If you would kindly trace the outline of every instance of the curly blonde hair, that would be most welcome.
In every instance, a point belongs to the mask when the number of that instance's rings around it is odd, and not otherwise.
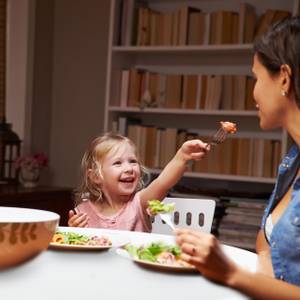
[[[91,142],[82,159],[81,164],[81,182],[75,194],[75,204],[77,205],[82,202],[84,198],[88,198],[90,201],[95,202],[100,201],[100,202],[104,201],[103,193],[99,184],[94,181],[90,175],[90,171],[92,170],[94,174],[101,175],[102,163],[106,156],[114,147],[122,144],[127,143],[132,146],[139,161],[136,145],[128,138],[119,134],[111,133],[110,132],[96,138]],[[141,176],[137,186],[137,191],[143,188],[146,184],[149,179],[149,173],[145,166],[144,166],[139,162],[141,172]]]

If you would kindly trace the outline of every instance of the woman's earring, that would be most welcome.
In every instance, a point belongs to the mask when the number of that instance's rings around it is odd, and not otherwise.
[[[286,97],[287,96],[287,92],[283,90],[282,89],[281,94],[282,96]]]

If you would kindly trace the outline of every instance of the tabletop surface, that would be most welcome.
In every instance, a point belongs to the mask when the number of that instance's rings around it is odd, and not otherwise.
[[[65,299],[80,300],[87,298],[102,299],[162,299],[183,300],[187,298],[193,299],[218,300],[235,300],[248,298],[236,291],[211,282],[203,277],[198,273],[179,273],[145,268],[128,259],[116,254],[116,247],[128,242],[138,244],[159,241],[172,242],[175,237],[164,235],[97,229],[90,229],[61,227],[60,229],[100,235],[104,234],[110,237],[115,247],[108,250],[96,251],[77,251],[55,250],[48,249],[33,259],[19,266],[5,270],[0,271],[0,284],[1,298],[7,300]],[[224,246],[225,251],[232,259],[250,270],[255,270],[256,260],[256,254],[230,246]]]

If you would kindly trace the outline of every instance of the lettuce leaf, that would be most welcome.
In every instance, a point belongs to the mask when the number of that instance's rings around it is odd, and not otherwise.
[[[162,242],[154,242],[147,246],[143,246],[137,247],[133,245],[129,244],[125,246],[125,250],[127,250],[131,256],[132,256],[141,260],[152,261],[150,262],[155,262],[157,261],[157,257],[160,253],[164,252],[168,252],[172,253],[175,257],[179,257],[181,253],[181,252],[180,248],[176,245],[169,245],[165,244]]]
[[[151,200],[148,202],[149,208],[153,214],[162,213],[168,213],[173,211],[175,207],[175,203],[170,203],[166,204],[158,200]]]

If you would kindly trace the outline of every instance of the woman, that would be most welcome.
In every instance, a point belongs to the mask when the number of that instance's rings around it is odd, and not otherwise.
[[[279,166],[277,181],[264,216],[261,229],[258,234],[256,247],[258,255],[258,269],[256,273],[251,273],[239,267],[226,256],[214,236],[189,230],[177,230],[177,241],[183,252],[183,259],[196,266],[202,274],[210,279],[239,290],[255,299],[300,299],[300,179],[299,175],[300,159],[300,25],[300,17],[293,17],[284,20],[272,26],[269,31],[254,42],[254,53],[253,72],[256,82],[253,93],[260,120],[260,128],[265,129],[285,128],[295,142],[287,155]]]

